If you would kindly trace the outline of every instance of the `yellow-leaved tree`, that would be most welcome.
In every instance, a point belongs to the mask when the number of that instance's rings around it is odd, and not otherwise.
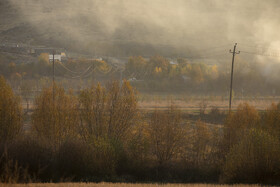
[[[86,139],[90,137],[109,137],[115,140],[123,140],[126,136],[129,130],[136,121],[138,117],[137,101],[136,92],[129,83],[128,81],[123,81],[121,87],[119,82],[115,81],[116,82],[109,83],[106,87],[103,87],[99,84],[88,89],[82,90],[79,99],[81,110],[82,122],[81,126],[82,134]]]
[[[114,172],[117,162],[121,157],[124,152],[123,147],[129,144],[130,140],[129,136],[132,129],[136,124],[138,119],[138,114],[136,92],[131,86],[128,81],[123,81],[121,85],[116,81],[110,83],[105,87],[103,87],[99,84],[90,88],[82,90],[79,97],[81,121],[80,123],[81,135],[93,150],[93,156],[96,164],[95,166],[98,170],[110,175]]]
[[[92,87],[82,90],[79,96],[79,100],[81,107],[81,113],[80,111],[82,121],[81,128],[81,135],[86,139],[87,139],[92,136],[96,138],[104,136],[107,130],[107,128],[105,124],[106,122],[106,100],[107,102],[106,90],[99,83],[97,86],[93,85]]]
[[[184,130],[181,124],[181,116],[180,111],[176,106],[171,105],[166,111],[162,111],[156,110],[153,112],[149,126],[149,130],[151,145],[151,147],[156,158],[159,167],[163,167],[166,164],[178,153],[183,142]]]
[[[260,121],[260,117],[257,110],[253,107],[251,106],[247,103],[243,103],[238,106],[236,113],[230,113],[226,120],[225,124],[224,139],[225,149],[226,153],[228,151],[230,147],[239,142],[245,132],[252,128],[258,128],[259,126]]]
[[[108,94],[107,108],[109,117],[108,122],[108,136],[112,137],[117,140],[120,140],[125,139],[126,135],[134,124],[135,124],[138,119],[138,115],[137,100],[136,90],[132,87],[128,81],[123,81],[121,86],[119,86],[119,82],[115,81],[114,83],[108,84],[106,89]]]
[[[232,146],[229,152],[226,156],[225,163],[222,170],[221,182],[250,183],[272,183],[278,181],[280,176],[280,145],[279,140],[275,137],[264,131],[257,129],[252,128],[246,132],[246,136],[243,136],[240,141],[236,144]]]
[[[52,86],[48,88],[43,89],[41,93],[35,100],[35,105],[34,112],[32,115],[32,125],[33,129],[37,135],[50,143],[55,147],[53,148],[59,147],[67,138],[71,138],[77,136],[78,128],[78,124],[79,118],[77,110],[77,105],[78,103],[76,98],[70,92],[68,95],[62,87],[55,84],[54,87],[54,101],[53,98],[53,90]]]
[[[272,103],[270,107],[267,110],[264,116],[264,124],[263,129],[267,131],[271,134],[278,138],[280,141],[280,104],[276,105],[277,104]]]
[[[0,140],[1,142],[5,142],[12,139],[17,135],[18,135],[22,127],[22,109],[21,107],[19,98],[15,96],[11,88],[7,83],[4,77],[0,76],[0,128]]]

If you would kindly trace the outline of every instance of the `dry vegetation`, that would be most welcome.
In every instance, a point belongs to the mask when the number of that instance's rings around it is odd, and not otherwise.
[[[187,183],[240,183],[279,184],[280,164],[280,105],[273,104],[262,113],[246,103],[240,104],[235,111],[227,115],[216,108],[212,108],[210,112],[206,111],[208,102],[204,100],[199,104],[198,119],[191,119],[170,101],[167,110],[159,110],[155,109],[144,116],[139,110],[136,90],[126,80],[121,84],[117,82],[111,82],[104,87],[99,84],[82,89],[77,97],[71,91],[67,91],[60,85],[54,84],[54,87],[44,88],[41,93],[36,96],[34,108],[29,120],[31,127],[29,132],[22,131],[23,120],[26,116],[22,114],[21,102],[2,76],[0,82],[0,117],[0,141],[0,181],[7,183],[58,182],[64,181],[73,182],[79,182],[83,181],[94,182],[106,181],[111,182],[159,182],[166,183],[170,182]],[[219,126],[207,125],[203,120],[207,114],[209,119],[226,118]]]
[[[258,187],[261,185],[245,185],[241,184],[231,185],[226,185],[206,184],[139,184],[119,183],[55,183],[57,184],[51,183],[36,183],[32,184],[3,184],[2,183],[3,187],[160,187],[158,186],[163,187],[212,187],[216,186],[227,187]]]

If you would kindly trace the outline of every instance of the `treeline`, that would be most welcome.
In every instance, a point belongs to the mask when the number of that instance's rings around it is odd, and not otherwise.
[[[137,92],[126,80],[121,84],[117,82],[109,83],[104,87],[99,84],[82,90],[78,96],[74,96],[70,91],[66,92],[60,85],[54,85],[54,98],[52,87],[46,88],[36,97],[33,113],[30,120],[30,129],[23,125],[24,118],[19,99],[15,96],[3,77],[0,77],[0,135],[1,144],[0,149],[0,182],[89,181],[114,181],[145,182],[149,181],[166,182],[256,183],[279,184],[280,172],[280,105],[272,104],[266,112],[260,114],[257,110],[247,104],[241,104],[235,112],[230,113],[222,126],[211,125],[198,121],[194,124],[183,121],[180,109],[172,105],[165,111],[155,109],[148,118],[144,118],[137,105]]]
[[[205,93],[212,94],[227,95],[230,79],[230,69],[231,65],[230,62],[217,63],[212,65],[207,65],[204,60],[199,61],[199,60],[194,61],[180,58],[171,60],[160,56],[154,56],[148,59],[146,59],[140,56],[130,57],[125,67],[125,74],[127,79],[135,78],[137,80],[132,83],[138,90],[148,92],[152,91],[179,92],[177,91],[201,94]],[[279,73],[279,66],[272,66],[266,63],[265,65],[257,62],[251,63],[242,59],[237,57],[234,69],[234,91],[236,96],[247,95],[257,95],[259,94],[271,96],[280,93],[279,80],[276,78]]]
[[[13,61],[13,57],[5,56],[0,56],[0,74],[4,76],[11,84],[14,89],[19,89],[22,82],[34,82],[34,80],[39,84],[45,80],[53,75],[53,65],[52,61],[49,61],[49,53],[42,53],[35,62],[15,63]],[[110,72],[111,68],[106,61],[99,59],[82,59],[69,59],[65,62],[55,61],[55,77],[60,80],[61,79],[65,80],[63,81],[64,86],[70,84],[73,86],[73,81],[75,81],[75,85],[78,85],[80,80],[92,80],[96,79],[105,80],[109,80],[115,76],[117,76],[114,74],[109,75],[106,73]],[[67,83],[64,81],[68,79]]]
[[[213,94],[223,96],[227,96],[230,79],[230,62],[226,62],[209,65],[203,60],[199,61],[194,61],[187,59],[180,58],[176,59],[169,59],[156,55],[147,59],[140,56],[136,57],[130,57],[125,66],[123,77],[130,81],[132,85],[142,92],[157,92],[161,91],[168,92],[180,92],[203,95],[203,93]],[[264,95],[273,96],[280,93],[279,79],[278,75],[280,71],[280,65],[271,63],[249,62],[237,56],[234,71],[234,96],[249,96]],[[76,59],[77,60],[69,59],[63,63],[55,61],[55,77],[62,83],[65,88],[71,86],[75,89],[80,89],[81,82],[87,86],[91,85],[94,80],[104,82],[121,78],[121,70],[114,67],[104,60]],[[36,84],[40,85],[48,78],[52,75],[52,63],[50,63],[48,54],[43,53],[38,57],[37,62],[15,64],[13,58],[5,55],[0,56],[0,74],[9,80],[14,90],[19,88],[24,81],[32,81],[36,80]]]

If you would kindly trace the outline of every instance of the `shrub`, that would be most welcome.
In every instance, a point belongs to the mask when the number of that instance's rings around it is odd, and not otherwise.
[[[91,173],[90,172],[92,166],[91,161],[93,160],[89,157],[91,156],[93,157],[91,150],[91,148],[86,144],[76,139],[77,140],[68,140],[63,143],[58,151],[56,159],[56,166],[58,173],[59,176],[63,176],[63,177],[72,179],[75,181],[77,181],[87,177],[87,173]]]
[[[10,143],[6,145],[4,149],[1,149],[1,154],[3,159],[1,161],[1,166],[8,170],[3,173],[7,172],[11,173],[13,179],[17,172],[18,176],[15,182],[35,182],[38,180],[44,181],[48,181],[52,178],[51,171],[52,167],[53,155],[51,150],[46,144],[31,137],[25,136],[26,137],[21,137]]]
[[[224,138],[225,150],[223,151],[227,152],[230,148],[232,146],[240,141],[240,137],[242,137],[243,133],[247,131],[248,129],[253,128],[259,127],[260,121],[260,117],[258,111],[253,107],[246,103],[244,103],[239,105],[236,112],[234,113],[230,113],[227,118],[225,124],[225,129]]]
[[[226,160],[223,168],[221,180],[222,182],[247,183],[262,183],[266,182],[267,183],[279,180],[280,174],[280,156],[279,158],[280,150],[280,145],[277,139],[266,132],[256,129],[251,129],[242,139],[241,141],[232,147],[226,157]]]
[[[275,136],[280,140],[280,104],[276,105],[277,104],[271,103],[273,104],[269,107],[264,115],[264,124],[263,129],[267,131]]]

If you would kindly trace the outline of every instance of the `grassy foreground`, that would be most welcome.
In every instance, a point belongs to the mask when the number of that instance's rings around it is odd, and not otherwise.
[[[34,183],[30,184],[0,184],[1,187],[158,187],[156,186],[165,187],[215,187],[213,186],[232,187],[258,187],[261,185],[244,185],[240,184],[230,185],[225,185],[205,184],[139,184],[121,183]]]

